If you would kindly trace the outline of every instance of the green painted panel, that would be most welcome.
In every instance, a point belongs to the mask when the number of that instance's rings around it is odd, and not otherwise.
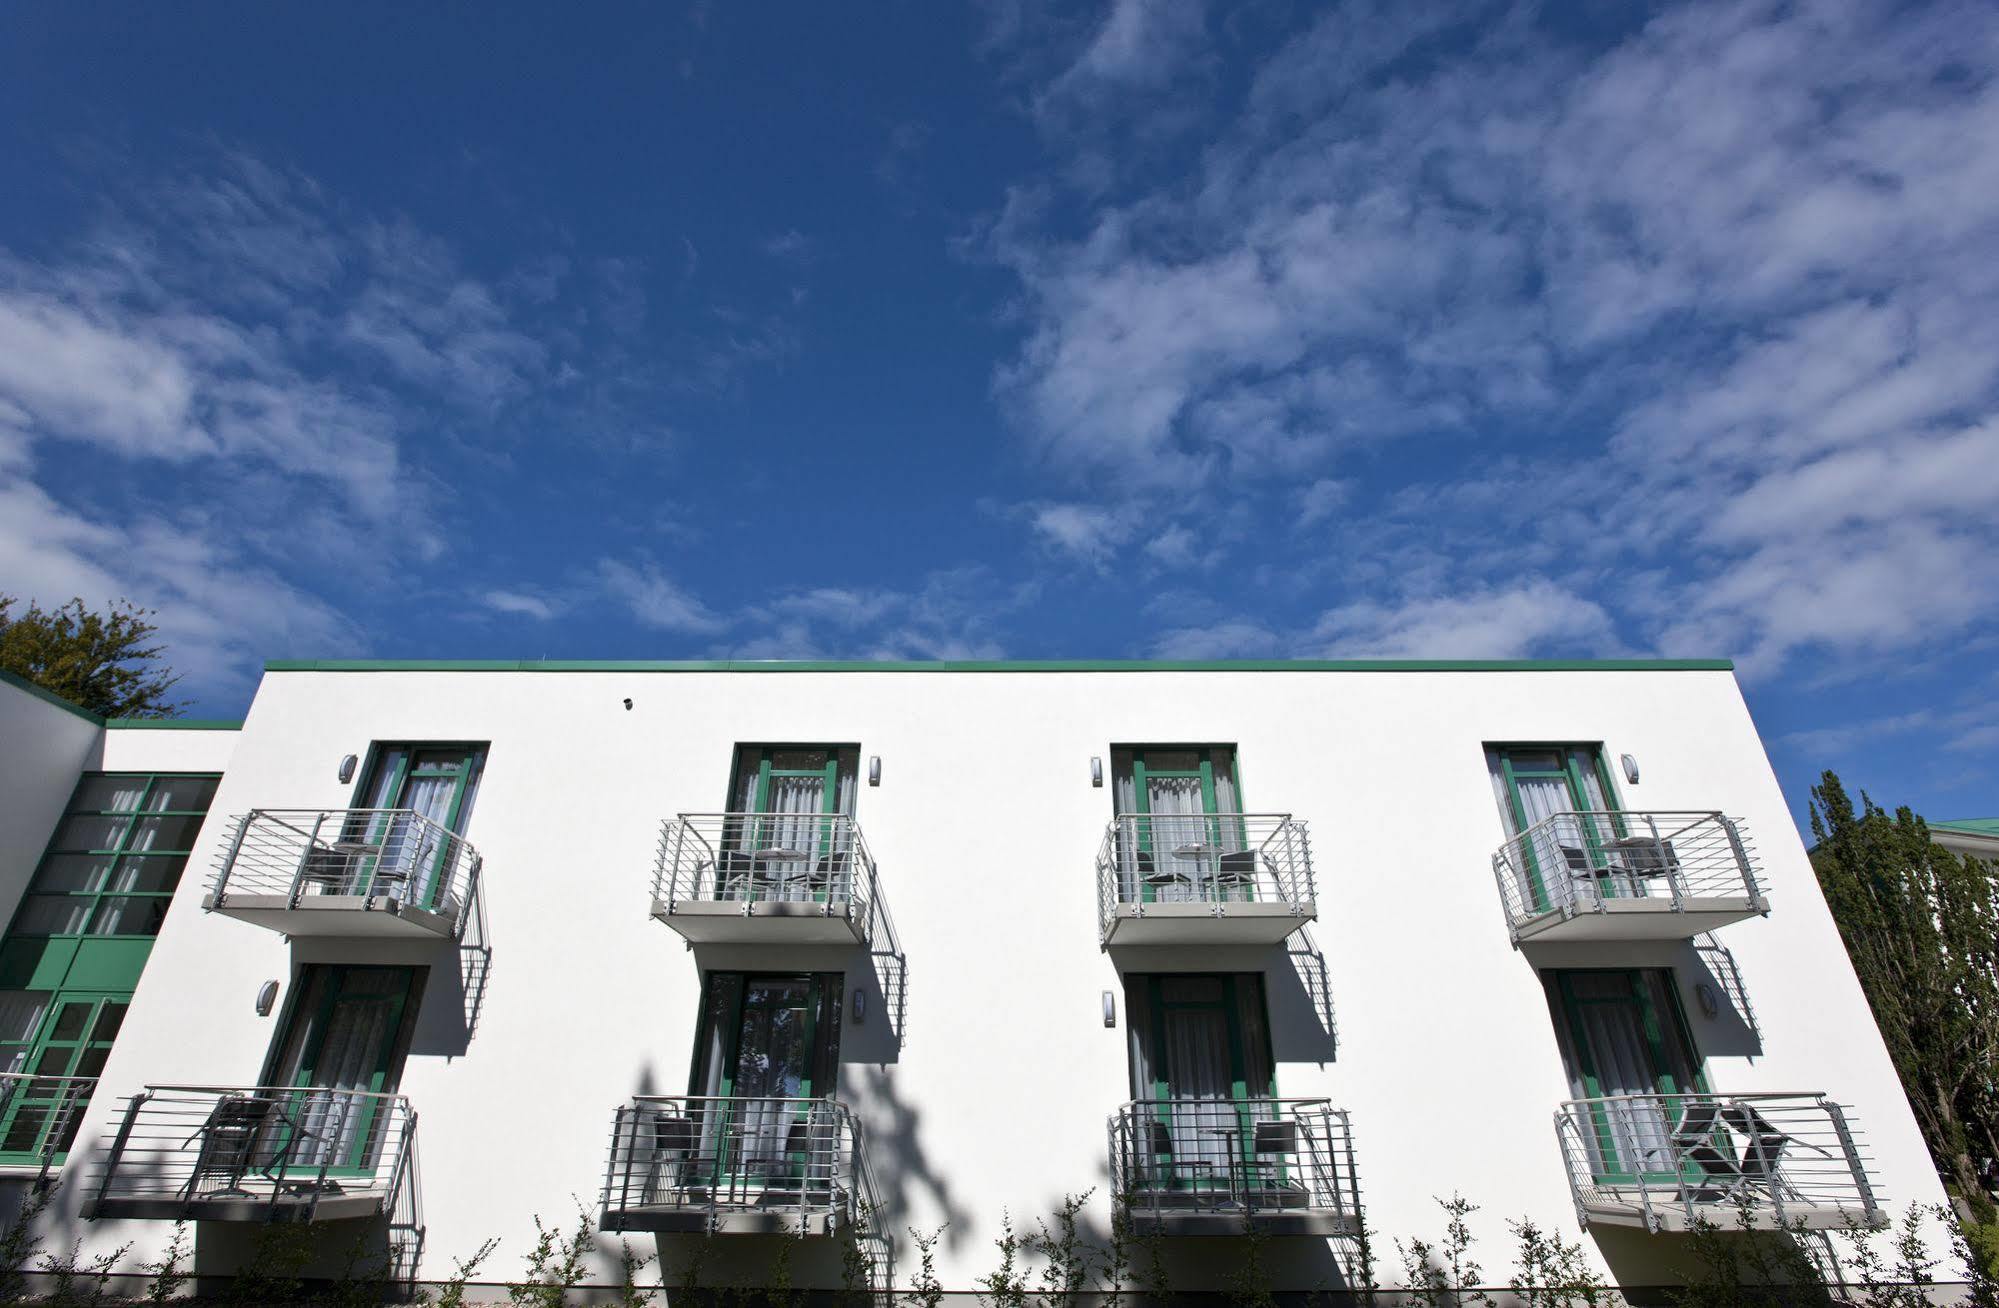
[[[153,943],[151,938],[105,937],[76,941],[76,956],[63,983],[66,988],[129,992],[135,989],[150,954]]]

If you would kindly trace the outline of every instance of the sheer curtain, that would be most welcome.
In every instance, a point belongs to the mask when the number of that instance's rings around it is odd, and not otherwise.
[[[401,876],[406,884],[409,902],[429,905],[444,860],[443,835],[450,813],[450,805],[461,779],[456,772],[413,776],[404,790],[399,807],[411,810],[424,821],[400,818],[392,829],[382,857],[382,871]]]
[[[1213,870],[1212,845],[1204,804],[1201,781],[1198,777],[1147,777],[1147,797],[1150,814],[1150,845],[1157,869],[1168,878],[1157,886],[1156,898],[1161,901],[1182,901],[1200,898]]]
[[[1597,1090],[1601,1096],[1652,1095],[1658,1093],[1660,1073],[1645,1035],[1643,1015],[1624,974],[1598,975],[1572,974],[1569,981],[1588,1062],[1596,1070]],[[1669,1115],[1658,1102],[1623,1102],[1603,1106],[1602,1121],[1610,1149],[1607,1155],[1602,1134],[1593,1143],[1601,1172],[1672,1171]]]
[[[766,819],[762,820],[761,848],[791,853],[797,857],[763,861],[762,870],[770,884],[767,892],[773,899],[811,899],[811,872],[824,852],[821,847],[829,824],[823,818],[825,786],[824,776],[774,776],[770,778]]]

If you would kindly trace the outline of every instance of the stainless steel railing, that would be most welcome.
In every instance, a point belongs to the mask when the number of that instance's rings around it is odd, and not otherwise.
[[[1158,1217],[1194,1213],[1236,1214],[1315,1213],[1359,1221],[1360,1197],[1348,1114],[1323,1099],[1175,1099],[1137,1101],[1123,1105],[1109,1121],[1112,1192],[1129,1214]]]
[[[1763,906],[1753,851],[1740,822],[1717,812],[1572,811],[1552,814],[1501,845],[1492,860],[1505,912],[1512,927],[1550,912],[1602,911],[1607,901],[1640,899],[1669,900],[1675,909],[1700,898],[1738,898]]]
[[[842,814],[735,813],[679,814],[663,824],[652,889],[655,900],[667,904],[698,901],[750,904],[771,901],[820,906],[827,915],[849,917],[865,923],[876,892],[876,866],[854,817]]]
[[[94,1194],[98,1202],[167,1201],[195,1213],[203,1203],[221,1201],[310,1210],[326,1196],[379,1196],[385,1206],[399,1190],[413,1159],[416,1116],[405,1096],[318,1087],[225,1087],[158,1085],[132,1095],[96,1166]]]
[[[1684,1227],[1701,1217],[1728,1227],[1742,1208],[1773,1218],[1776,1225],[1844,1226],[1847,1216],[1860,1225],[1878,1225],[1886,1212],[1871,1183],[1855,1129],[1843,1108],[1817,1092],[1736,1094],[1627,1095],[1568,1101],[1556,1113],[1556,1130],[1581,1221],[1626,1218],[1657,1231],[1671,1218]]]
[[[61,1162],[71,1144],[97,1084],[96,1077],[46,1076],[14,1072],[0,1074],[0,1152],[33,1161],[43,1178]]]
[[[211,905],[220,909],[231,895],[283,896],[294,909],[317,896],[378,897],[465,920],[464,907],[476,895],[481,868],[481,856],[467,841],[428,817],[409,809],[258,810],[239,816],[211,883]]]
[[[1100,918],[1105,927],[1121,906],[1142,915],[1147,905],[1163,903],[1200,903],[1223,915],[1233,903],[1283,904],[1302,914],[1314,900],[1313,873],[1307,823],[1288,814],[1119,814],[1107,827],[1097,858]]]
[[[861,1128],[848,1106],[828,1098],[637,1096],[616,1111],[602,1204],[606,1223],[621,1215],[688,1213],[714,1218],[745,1212],[790,1214],[805,1222],[817,1217],[866,1229],[880,1203],[867,1158]]]

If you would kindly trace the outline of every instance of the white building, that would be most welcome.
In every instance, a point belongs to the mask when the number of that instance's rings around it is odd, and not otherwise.
[[[669,1286],[699,1247],[710,1283],[767,1276],[780,1249],[797,1284],[837,1285],[844,1228],[902,1286],[916,1265],[910,1231],[945,1227],[936,1255],[946,1289],[992,1270],[1003,1211],[1023,1227],[1087,1190],[1086,1229],[1109,1230],[1114,1198],[1185,1289],[1221,1286],[1253,1230],[1278,1290],[1341,1285],[1363,1213],[1389,1273],[1395,1237],[1438,1235],[1437,1196],[1465,1195],[1488,1270],[1508,1264],[1506,1219],[1527,1216],[1581,1241],[1604,1274],[1629,1287],[1669,1283],[1689,1267],[1685,1228],[1701,1217],[1835,1228],[1944,1198],[1728,664],[1715,662],[1215,664],[272,663],[239,731],[121,728],[0,686],[0,891],[21,903],[1,955],[15,1081],[0,1139],[14,1175],[60,1174],[51,1230],[153,1259],[179,1217],[194,1220],[203,1272],[228,1272],[272,1218],[309,1218],[329,1261],[369,1230],[432,1280],[497,1235],[491,1279],[516,1275],[536,1218],[572,1225],[579,1202],[605,1230],[592,1279],[615,1281],[619,1241],[662,1257]],[[178,894],[165,859],[134,872],[134,849],[190,846]],[[61,1093],[52,1074],[97,1077]]]

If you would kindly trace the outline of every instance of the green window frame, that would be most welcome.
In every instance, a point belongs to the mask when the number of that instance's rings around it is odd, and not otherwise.
[[[1489,772],[1503,782],[1502,811],[1509,837],[1518,838],[1530,828],[1520,790],[1520,780],[1558,780],[1566,787],[1571,810],[1584,813],[1594,807],[1588,783],[1594,779],[1612,815],[1610,822],[1612,839],[1627,834],[1620,814],[1623,807],[1600,742],[1531,744],[1513,743],[1485,745]],[[1600,871],[1596,878],[1601,895],[1615,898],[1619,892],[1614,880],[1602,872],[1611,864],[1598,826],[1586,821],[1579,826],[1590,865]],[[1535,910],[1545,912],[1553,903],[1547,889],[1547,877],[1569,875],[1569,868],[1543,869],[1530,841],[1521,844]]]
[[[799,1042],[805,1052],[796,1094],[776,1097],[801,1099],[832,1098],[837,1088],[844,974],[712,971],[703,976],[701,1011],[689,1081],[689,1096],[733,1099],[739,1092],[736,1073],[741,1064],[749,998],[759,985],[796,985],[805,991]],[[789,1118],[774,1118],[752,1105],[704,1105],[701,1127],[705,1142],[701,1154],[710,1186],[735,1192],[784,1186],[800,1177],[808,1159],[785,1148],[752,1150],[747,1147],[751,1137],[788,1140],[793,1125],[810,1114],[809,1106],[801,1103],[791,1110]]]
[[[462,837],[469,822],[483,772],[489,746],[482,742],[372,742],[367,763],[349,804],[353,810],[408,808],[412,785],[438,781],[448,783],[442,815],[434,820],[454,835]],[[441,847],[427,856],[428,866],[403,867],[395,870],[410,885],[422,887],[422,893],[411,901],[416,907],[435,911],[446,890],[445,878],[438,874],[448,854]],[[352,825],[342,838],[366,846],[381,847],[387,844],[388,820],[377,816]],[[364,861],[351,894],[370,895],[382,856]]]
[[[1201,841],[1212,850],[1244,848],[1247,840],[1239,820],[1228,830],[1227,816],[1245,813],[1238,748],[1231,744],[1183,745],[1112,745],[1113,816],[1122,816],[1120,796],[1128,786],[1131,806],[1125,811],[1144,820],[1152,817],[1150,781],[1165,779],[1197,779],[1199,784],[1205,830]],[[1164,870],[1176,852],[1155,848],[1155,822],[1142,820],[1135,824],[1135,854],[1142,863]],[[1150,877],[1140,876],[1136,886],[1141,902],[1157,902],[1163,888]],[[1204,865],[1196,870],[1196,882],[1212,876],[1214,854],[1198,855]],[[1233,796],[1233,806],[1225,811],[1220,804],[1220,787],[1226,786]],[[1253,885],[1245,884],[1230,897],[1253,895]]]
[[[1163,1130],[1154,1138],[1170,1142],[1175,1128],[1173,1046],[1168,1034],[1168,1015],[1175,1012],[1219,1013],[1225,1022],[1229,1086],[1237,1164],[1253,1169],[1254,1118],[1251,1101],[1277,1097],[1276,1063],[1272,1052],[1264,977],[1259,973],[1132,973],[1124,978],[1133,1100],[1156,1105],[1150,1112]],[[1195,1190],[1233,1183],[1219,1175],[1187,1175],[1174,1166],[1170,1154],[1150,1154],[1154,1173],[1169,1176],[1172,1187]],[[1167,991],[1178,983],[1198,984],[1216,983],[1220,996],[1213,999],[1174,998]]]
[[[1544,977],[1571,1086],[1580,1099],[1595,1100],[1616,1092],[1606,1088],[1602,1069],[1596,1065],[1586,1012],[1591,1007],[1625,1007],[1637,1018],[1653,1095],[1705,1094],[1709,1088],[1704,1065],[1680,1001],[1675,974],[1669,969],[1551,969]],[[1681,1174],[1673,1170],[1625,1166],[1613,1122],[1601,1104],[1590,1105],[1591,1129],[1596,1137],[1596,1180],[1607,1182],[1671,1181]],[[1623,983],[1621,994],[1596,997],[1578,995],[1576,982],[1582,977]]]
[[[833,879],[823,868],[841,856],[848,837],[836,817],[851,817],[858,791],[859,746],[851,744],[738,744],[733,757],[726,811],[743,815],[724,824],[722,858],[729,882],[740,885],[740,898],[752,901],[768,898],[806,899],[825,904],[831,898]],[[820,784],[819,819],[775,810],[776,795],[787,779],[812,780]],[[771,858],[764,852],[780,848],[795,851],[795,856]]]
[[[13,991],[0,998],[0,1010],[8,1013],[6,1036],[13,1037],[0,1046],[5,1068],[45,1079],[8,1083],[4,1099],[0,1099],[0,1162],[27,1163],[67,1154],[90,1099],[89,1088],[62,1078],[99,1076],[131,1002],[131,992]]]
[[[156,936],[203,825],[220,777],[213,773],[88,773],[81,778],[14,916],[9,935],[25,937]]]
[[[391,1094],[398,1088],[428,967],[372,964],[306,964],[297,972],[285,1016],[268,1051],[262,1082],[271,1087]],[[383,1141],[378,1136],[384,1124],[379,1100],[365,1098],[356,1105],[339,1107],[344,1142],[334,1142],[335,1156],[328,1161],[329,1176],[370,1176]],[[335,1087],[328,1085],[329,1056],[352,1060],[352,1050],[327,1050],[329,1036],[339,1028],[344,1009],[380,1015],[373,1025],[373,1045],[349,1064],[359,1072],[359,1084]],[[292,1120],[317,1133],[323,1145],[328,1132],[313,1116],[328,1114],[327,1097],[300,1095],[288,1108]],[[309,1140],[300,1143],[307,1150],[319,1147]],[[272,1148],[283,1149],[289,1142],[279,1139]]]

